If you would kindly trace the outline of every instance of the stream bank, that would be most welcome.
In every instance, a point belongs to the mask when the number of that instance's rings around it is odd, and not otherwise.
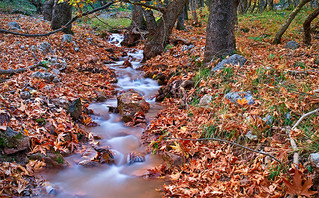
[[[133,127],[125,126],[119,114],[110,112],[110,106],[113,110],[117,105],[117,98],[111,98],[104,102],[94,103],[90,104],[88,108],[94,113],[91,117],[93,122],[97,123],[97,127],[90,127],[86,128],[92,133],[92,138],[89,144],[85,145],[74,154],[65,158],[69,165],[66,169],[47,169],[39,174],[51,184],[47,188],[47,193],[52,194],[56,197],[97,197],[161,197],[161,194],[155,191],[156,188],[160,188],[163,183],[162,179],[145,179],[141,176],[147,175],[147,170],[155,167],[161,164],[161,157],[147,153],[140,141],[144,129],[140,127]],[[141,62],[143,58],[143,51],[139,50],[131,49],[123,59],[106,65],[115,71],[117,77],[116,90],[119,94],[133,90],[143,97],[150,105],[150,109],[146,116],[148,119],[155,116],[160,110],[161,106],[155,102],[154,96],[160,87],[157,82],[151,79],[145,79],[142,72],[137,69],[141,66]],[[94,163],[88,163],[84,164],[83,162],[90,162],[97,154],[96,148],[107,148],[112,153],[113,163],[106,163],[102,164]],[[113,34],[108,41],[118,46],[123,38],[121,35]],[[128,61],[130,63],[129,67],[124,64]]]

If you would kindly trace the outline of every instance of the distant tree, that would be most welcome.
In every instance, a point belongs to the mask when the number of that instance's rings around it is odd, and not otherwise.
[[[42,13],[42,9],[43,3],[42,5],[42,0],[28,0],[30,3],[36,7],[36,11],[39,15],[40,14]]]

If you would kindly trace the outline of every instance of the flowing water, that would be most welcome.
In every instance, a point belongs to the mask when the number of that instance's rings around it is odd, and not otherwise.
[[[120,198],[137,197],[146,198],[161,197],[161,194],[155,191],[155,188],[159,188],[163,182],[161,179],[145,179],[141,177],[148,169],[160,164],[161,162],[158,156],[147,154],[144,162],[137,162],[129,165],[127,161],[127,157],[129,153],[134,152],[145,153],[145,149],[141,144],[139,140],[143,130],[142,128],[124,126],[118,114],[110,113],[108,110],[109,106],[115,107],[117,102],[115,98],[102,103],[93,103],[88,107],[95,113],[92,117],[95,122],[99,124],[97,127],[87,128],[95,135],[101,137],[100,142],[100,146],[109,146],[115,157],[115,165],[104,164],[99,167],[87,168],[78,165],[78,162],[84,159],[83,154],[77,153],[65,158],[71,164],[68,168],[57,170],[46,170],[41,175],[54,186],[59,189],[55,197],[77,197],[100,198]],[[141,71],[136,70],[141,64],[143,53],[141,50],[133,50],[128,53],[128,59],[132,64],[132,68],[123,66],[124,61],[119,61],[113,64],[107,66],[114,69],[118,77],[118,81],[115,85],[119,91],[125,91],[131,89],[135,90],[142,94],[151,107],[150,112],[145,116],[149,117],[155,116],[161,107],[152,98],[159,88],[157,82],[153,80],[143,78]],[[110,37],[109,42],[115,45],[119,46],[123,38],[122,35],[114,34]],[[86,156],[90,156],[89,152]]]

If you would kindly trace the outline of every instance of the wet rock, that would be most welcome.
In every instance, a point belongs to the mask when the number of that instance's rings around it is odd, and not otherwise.
[[[56,195],[58,191],[53,185],[48,182],[46,182],[42,185],[45,186],[46,193],[52,195]]]
[[[128,154],[127,159],[128,164],[130,165],[134,163],[140,163],[145,161],[145,156],[143,154],[135,152],[132,152]]]
[[[258,139],[256,135],[253,135],[251,131],[248,131],[246,135],[246,137],[250,140],[257,140]]]
[[[45,155],[38,153],[33,155],[33,157],[29,157],[32,159],[35,158],[39,160],[44,160],[45,164],[46,162],[46,167],[51,168],[67,167],[69,165],[68,163],[60,153],[52,153],[47,151],[46,155]]]
[[[52,45],[51,44],[47,42],[44,42],[42,43],[37,46],[38,50],[44,54],[53,53]]]
[[[246,60],[243,56],[236,54],[233,55],[228,58],[223,60],[215,66],[212,70],[212,71],[216,71],[221,70],[225,67],[226,64],[233,65],[239,65],[241,68],[247,60],[247,58]]]
[[[65,43],[63,42],[68,42],[68,43],[72,42],[73,38],[72,40],[72,35],[70,34],[65,34],[64,36],[63,34],[62,42]]]
[[[163,156],[165,161],[166,161],[171,165],[178,167],[184,166],[183,165],[185,162],[186,161],[184,157],[177,155],[173,153],[167,152],[165,152]]]
[[[111,164],[115,162],[114,157],[114,155],[112,151],[110,151],[109,147],[99,147],[95,146],[93,147],[96,152],[97,150],[97,153],[93,160],[94,161],[96,161],[100,163],[106,163]]]
[[[114,53],[114,49],[112,48],[106,48],[105,51],[112,53]]]
[[[20,97],[25,100],[32,98],[31,97],[31,95],[29,91],[23,91],[22,93],[21,91]]]
[[[163,85],[167,84],[167,83],[169,77],[164,74],[160,72],[160,74],[159,72],[156,76],[156,79],[159,85]]]
[[[123,121],[125,122],[129,122],[133,120],[134,116],[137,112],[140,112],[147,113],[150,107],[149,103],[146,102],[141,95],[133,91],[129,91],[121,94],[117,97],[118,105],[118,109]]]
[[[71,102],[71,103],[67,109],[67,112],[70,113],[71,117],[76,120],[79,119],[82,113],[82,106],[81,99],[79,98],[75,100]]]
[[[133,67],[131,63],[127,60],[125,60],[123,64],[123,65],[125,68],[130,67],[132,68]]]
[[[67,99],[61,98],[54,98],[50,100],[52,104],[58,107],[63,107],[61,108],[67,109],[69,104],[69,101]]]
[[[29,137],[22,134],[13,130],[9,127],[6,127],[6,130],[0,130],[0,148],[2,148],[5,154],[9,155],[12,154],[16,153],[20,151],[23,151],[28,149],[30,145],[30,141]]]
[[[300,47],[300,44],[294,41],[289,41],[285,46],[285,48],[294,49],[296,49]]]
[[[100,165],[98,162],[89,160],[84,160],[80,162],[79,161],[79,165],[80,165],[86,168],[99,167]]]
[[[109,58],[114,61],[119,61],[120,59],[114,55],[110,55]]]
[[[207,95],[205,95],[200,99],[199,106],[204,107],[209,107],[213,98],[211,95],[205,94]]]
[[[54,74],[46,72],[44,73],[40,72],[36,72],[32,74],[33,75],[31,76],[36,78],[45,80],[47,83],[51,83],[52,82],[56,83],[60,81],[58,77]]]
[[[16,22],[9,22],[8,25],[9,26],[11,30],[20,30],[21,29],[18,23]]]
[[[238,99],[240,99],[240,100],[244,98],[248,101],[247,104],[250,105],[254,104],[255,103],[252,96],[249,92],[230,92],[225,95],[224,99],[228,99],[230,102],[234,103],[238,103]]]
[[[114,113],[119,113],[119,111],[117,107],[109,106],[109,112]]]

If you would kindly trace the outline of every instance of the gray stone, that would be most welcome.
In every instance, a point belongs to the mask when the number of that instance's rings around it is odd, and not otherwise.
[[[80,49],[79,47],[75,47],[74,49],[77,53],[78,51],[79,53]]]
[[[65,43],[63,42],[68,42],[68,43],[72,42],[72,35],[70,34],[67,34],[63,35],[62,42]]]
[[[67,110],[68,113],[70,113],[71,117],[76,120],[79,119],[82,113],[82,106],[81,99],[79,98],[77,99],[73,101],[72,101]]]
[[[63,168],[68,166],[69,165],[68,163],[60,153],[52,153],[48,151],[47,151],[46,155],[45,155],[41,153],[35,153],[29,156],[29,159],[34,160],[40,160],[45,162],[47,168]]]
[[[250,140],[257,140],[258,139],[256,135],[253,135],[251,131],[248,131],[246,135],[246,137]]]
[[[41,52],[44,54],[53,53],[52,45],[51,44],[47,42],[44,42],[40,44],[36,47],[39,49],[40,53]]]
[[[231,101],[229,102],[236,103],[238,102],[238,99],[242,99],[244,98],[248,101],[247,104],[250,105],[254,104],[255,103],[252,96],[249,92],[230,92],[225,95],[224,99],[227,99]]]
[[[24,47],[26,46],[22,45],[19,47],[24,50],[26,48]]]
[[[48,66],[53,69],[60,70],[58,71],[63,71],[67,66],[67,62],[62,57],[54,56],[49,56],[44,59],[48,61]]]
[[[289,41],[285,46],[285,48],[294,49],[296,49],[300,47],[300,44],[294,41]]]
[[[18,23],[16,22],[9,22],[8,25],[9,26],[11,30],[17,30],[21,29]]]
[[[192,44],[190,45],[185,45],[181,48],[183,52],[184,51],[189,50],[193,48],[194,47],[196,47]]]
[[[247,58],[246,60],[243,56],[236,54],[233,55],[228,58],[223,60],[215,66],[212,70],[212,71],[216,71],[221,70],[225,67],[226,64],[233,65],[239,65],[241,68],[247,60]]]
[[[144,100],[142,96],[136,92],[132,91],[128,91],[130,92],[127,92],[120,94],[117,98],[118,109],[123,121],[125,122],[129,122],[133,120],[134,115],[138,112],[140,112],[147,113],[150,107],[149,103],[148,103]]]
[[[55,83],[60,81],[58,77],[55,74],[49,73],[36,72],[32,74],[32,77],[39,78],[37,79],[42,79],[49,83],[54,82],[55,82]]]
[[[262,119],[262,120],[266,122],[267,125],[271,125],[272,123],[272,119],[273,119],[271,115],[267,115],[267,116]]]
[[[206,94],[200,99],[199,106],[204,107],[210,106],[211,102],[213,98],[211,95]]]
[[[84,160],[80,162],[79,161],[79,165],[80,165],[86,168],[97,167],[100,165],[98,162],[89,160]]]
[[[309,160],[311,164],[311,165],[315,170],[315,171],[319,173],[319,153],[311,153],[309,156]]]
[[[128,154],[127,159],[128,164],[130,165],[134,163],[140,163],[145,161],[145,156],[139,153],[133,152],[132,152]]]
[[[30,146],[30,141],[29,137],[22,134],[13,130],[9,127],[6,127],[8,128],[4,131],[0,130],[0,149],[1,147],[3,148],[3,152],[8,155],[16,153],[20,151],[22,151],[27,150]]]
[[[23,91],[22,93],[21,91],[20,97],[25,100],[28,99],[32,98],[31,97],[31,95],[29,91]]]

